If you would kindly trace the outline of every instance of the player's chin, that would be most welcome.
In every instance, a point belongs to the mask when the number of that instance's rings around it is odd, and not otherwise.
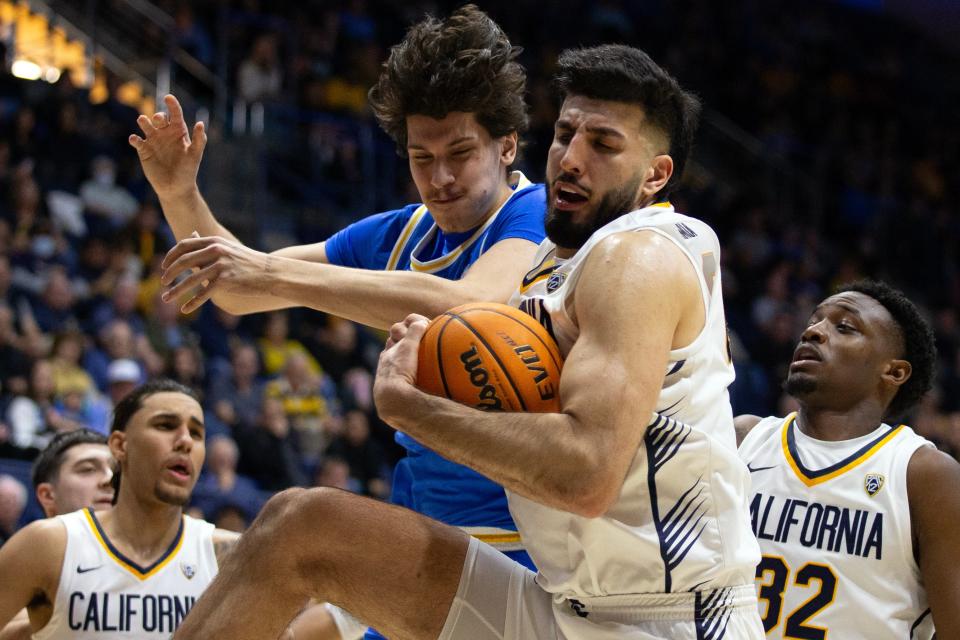
[[[189,502],[192,491],[192,485],[188,488],[176,486],[172,486],[161,482],[155,488],[155,495],[158,500],[164,503],[176,506],[185,507]]]
[[[784,390],[790,395],[796,398],[807,396],[815,392],[820,386],[818,377],[810,372],[806,371],[791,370],[786,379],[783,386]]]

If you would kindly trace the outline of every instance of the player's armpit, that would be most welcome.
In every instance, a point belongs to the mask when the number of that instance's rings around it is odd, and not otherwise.
[[[948,455],[931,447],[923,447],[915,452],[909,463],[907,471],[907,488],[916,554],[938,638],[960,638],[960,566],[956,561],[956,552],[960,545],[960,464]]]
[[[66,530],[58,520],[40,520],[29,525],[17,533],[0,548],[0,576],[17,576],[12,580],[3,580],[0,590],[0,626],[4,626],[22,610],[39,597],[53,603],[58,586],[66,545]]]

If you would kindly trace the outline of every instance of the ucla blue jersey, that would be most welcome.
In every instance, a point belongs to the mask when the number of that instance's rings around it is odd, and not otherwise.
[[[327,240],[325,248],[328,261],[338,265],[376,270],[406,270],[427,273],[452,280],[459,279],[484,252],[501,240],[518,237],[539,244],[545,236],[543,226],[546,198],[543,185],[532,184],[517,171],[512,177],[515,192],[488,220],[474,230],[458,233],[445,233],[437,225],[424,205],[413,204],[400,209],[371,216],[349,226]],[[402,433],[396,433],[396,440],[409,452],[395,470],[391,500],[447,524],[459,527],[529,566],[530,562],[524,551],[509,511],[503,488],[472,470],[449,461]]]

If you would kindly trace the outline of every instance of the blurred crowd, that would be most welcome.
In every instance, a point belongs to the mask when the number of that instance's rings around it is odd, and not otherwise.
[[[926,311],[936,331],[941,362],[936,387],[911,418],[912,425],[951,454],[960,455],[960,219],[954,207],[960,195],[960,133],[943,107],[960,93],[956,56],[890,17],[824,1],[798,4],[757,2],[562,0],[546,13],[538,2],[483,2],[523,50],[532,119],[521,169],[540,180],[557,106],[549,82],[552,63],[565,46],[615,40],[643,47],[704,99],[708,112],[678,208],[712,223],[721,237],[727,311],[738,378],[731,391],[736,413],[779,414],[792,409],[780,386],[798,336],[815,302],[841,282],[876,276],[899,286]],[[202,390],[208,433],[207,470],[196,491],[194,509],[210,520],[241,529],[271,492],[293,485],[330,485],[384,498],[397,449],[372,408],[371,380],[382,338],[353,323],[303,310],[236,318],[209,304],[189,318],[159,299],[159,262],[174,242],[126,139],[135,129],[136,112],[112,97],[97,106],[65,76],[54,85],[16,80],[3,71],[0,85],[0,532],[17,525],[12,507],[26,499],[2,463],[30,460],[54,433],[83,426],[106,433],[112,404],[142,380],[163,374]],[[157,2],[176,17],[178,43],[205,64],[225,55],[234,98],[294,116],[295,125],[271,152],[271,188],[311,214],[314,226],[333,230],[344,217],[370,213],[354,209],[366,175],[362,145],[395,168],[376,185],[381,210],[416,200],[404,164],[382,134],[365,143],[358,132],[376,131],[365,97],[391,44],[426,11],[446,13],[453,3],[396,2],[270,3],[260,0]]]

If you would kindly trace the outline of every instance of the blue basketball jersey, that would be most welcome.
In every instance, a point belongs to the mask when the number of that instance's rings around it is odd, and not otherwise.
[[[546,197],[543,185],[530,183],[521,173],[515,172],[512,177],[514,192],[501,208],[479,227],[462,233],[445,233],[437,225],[424,205],[412,204],[400,209],[374,215],[350,225],[327,240],[325,247],[328,260],[333,264],[351,267],[379,270],[406,270],[428,273],[452,280],[461,278],[473,262],[488,249],[503,239],[520,238],[539,244],[545,236],[543,225]],[[473,470],[445,459],[405,434],[397,433],[396,439],[409,453],[395,468],[391,500],[447,524],[459,527],[532,568],[510,515],[503,488]]]

